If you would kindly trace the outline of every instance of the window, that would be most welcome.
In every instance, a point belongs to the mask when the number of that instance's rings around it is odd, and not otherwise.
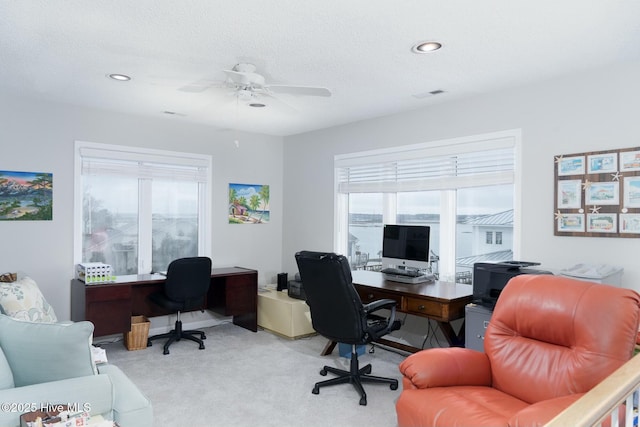
[[[77,217],[74,244],[74,262],[103,262],[111,265],[115,275],[139,274],[166,270],[169,263],[176,258],[210,254],[210,216],[211,160],[210,156],[89,143],[76,142],[76,200],[75,213]]]
[[[382,229],[383,224],[404,224],[429,225],[431,229],[430,243],[432,268],[442,279],[470,283],[474,262],[509,260],[513,259],[514,241],[514,221],[516,210],[516,152],[520,142],[520,132],[516,130],[465,138],[336,156],[334,161],[336,185],[336,205],[334,250],[347,255],[352,261],[352,268],[376,269],[381,265]],[[496,252],[495,244],[504,245]]]

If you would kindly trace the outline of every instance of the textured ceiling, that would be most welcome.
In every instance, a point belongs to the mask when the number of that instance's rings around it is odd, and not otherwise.
[[[423,107],[620,62],[635,61],[640,58],[640,0],[566,0],[562,1],[464,0],[458,1],[424,0],[381,1],[377,0],[240,0],[236,1],[176,0],[1,0],[0,5],[0,90],[72,104],[175,120],[197,122],[225,129],[233,128],[274,135],[289,135]],[[326,87],[334,94],[330,98],[292,95],[264,99],[265,108],[250,108],[217,83],[225,81],[224,71],[239,62],[253,62],[269,83]],[[423,40],[438,40],[445,46],[440,51],[419,55],[409,51],[414,43]],[[116,82],[105,77],[110,73],[124,73],[134,78],[128,82]],[[207,83],[210,89],[191,93],[184,88]],[[435,90],[444,90],[441,95],[417,97]]]

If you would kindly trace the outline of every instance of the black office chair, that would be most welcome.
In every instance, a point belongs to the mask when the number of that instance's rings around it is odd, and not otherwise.
[[[171,262],[168,267],[164,290],[149,295],[149,300],[162,307],[177,312],[177,318],[174,329],[167,333],[154,336],[148,338],[147,346],[151,346],[154,339],[169,338],[164,345],[163,355],[169,354],[169,346],[175,341],[179,341],[183,338],[199,343],[199,350],[205,348],[202,340],[206,339],[205,332],[193,330],[183,331],[180,316],[181,311],[185,311],[202,308],[210,285],[212,266],[211,258],[206,257],[179,258]]]
[[[391,332],[400,328],[400,321],[395,319],[396,311],[396,300],[385,299],[363,304],[352,283],[352,278],[348,260],[343,256],[332,253],[302,251],[295,255],[306,297],[306,301],[310,308],[313,327],[321,335],[333,341],[352,345],[350,371],[343,370],[325,365],[319,373],[324,376],[330,371],[339,377],[316,383],[312,391],[313,394],[319,394],[320,387],[351,382],[360,395],[360,405],[367,405],[366,394],[362,385],[363,382],[385,383],[390,385],[391,390],[398,389],[398,380],[370,375],[372,368],[370,363],[360,369],[358,359],[357,346],[367,344]],[[388,318],[371,314],[381,309],[389,309]]]

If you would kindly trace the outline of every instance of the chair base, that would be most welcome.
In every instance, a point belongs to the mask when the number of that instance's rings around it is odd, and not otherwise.
[[[175,327],[176,328],[167,333],[156,335],[148,338],[147,345],[148,347],[152,346],[152,340],[168,338],[163,347],[163,355],[169,355],[169,346],[174,342],[182,340],[180,339],[185,339],[193,341],[199,344],[199,349],[201,350],[206,349],[202,340],[206,339],[206,335],[203,331],[193,330],[188,330],[186,331],[182,330],[182,324],[181,320],[176,320]],[[196,335],[200,335],[200,338],[197,338]]]
[[[350,365],[350,371],[340,369],[328,366],[324,366],[320,373],[321,376],[326,376],[328,372],[338,375],[338,377],[316,383],[312,391],[313,394],[318,394],[321,387],[340,384],[351,383],[360,395],[359,405],[367,405],[367,398],[366,393],[362,384],[364,382],[389,384],[391,390],[396,390],[398,387],[398,380],[394,379],[369,375],[373,369],[370,363],[360,369],[357,352],[355,346],[352,346],[351,360]]]

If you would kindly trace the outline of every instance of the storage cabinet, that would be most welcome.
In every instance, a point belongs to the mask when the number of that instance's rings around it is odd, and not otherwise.
[[[468,348],[484,352],[484,341],[485,333],[490,321],[492,313],[491,309],[472,303],[465,306],[465,347]]]
[[[277,334],[290,338],[298,338],[315,334],[316,333],[312,326],[309,306],[302,300],[291,298],[284,292],[270,290],[258,292],[258,325],[263,328]]]

